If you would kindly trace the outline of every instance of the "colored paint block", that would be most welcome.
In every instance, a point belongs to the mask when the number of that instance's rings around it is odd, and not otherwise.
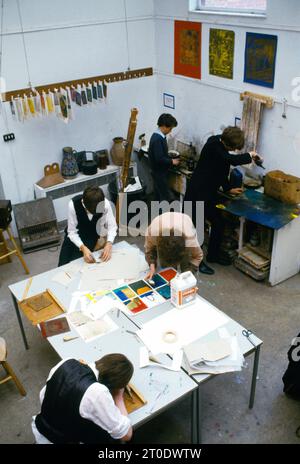
[[[118,298],[123,302],[127,300],[136,296],[132,289],[127,286],[123,286],[118,288],[113,290],[113,291]]]
[[[155,284],[148,282],[151,287],[155,289],[161,286],[166,284],[167,282],[161,275],[157,274],[156,274],[154,275],[153,275],[152,279],[154,283]]]
[[[170,291],[170,285],[168,284],[164,286],[157,289],[156,291],[165,299],[170,299],[171,296]]]
[[[139,297],[136,297],[123,303],[127,306],[126,307],[131,313],[136,314],[148,308],[146,305]]]
[[[173,268],[169,268],[164,270],[160,272],[159,271],[159,275],[165,279],[166,281],[170,282],[177,274],[177,273]]]
[[[141,280],[140,281],[134,282],[129,285],[131,289],[133,289],[137,295],[142,295],[152,290],[152,289],[145,281]]]

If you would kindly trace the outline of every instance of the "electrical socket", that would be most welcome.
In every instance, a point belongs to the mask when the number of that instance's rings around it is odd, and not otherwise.
[[[14,140],[15,140],[15,136],[14,133],[10,133],[8,134],[4,134],[3,136],[4,142],[8,142]]]

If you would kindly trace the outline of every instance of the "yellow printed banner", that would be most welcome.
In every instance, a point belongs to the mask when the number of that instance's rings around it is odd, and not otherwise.
[[[216,76],[231,79],[233,78],[234,47],[235,34],[234,31],[229,30],[215,29],[210,29],[209,46],[209,73]]]

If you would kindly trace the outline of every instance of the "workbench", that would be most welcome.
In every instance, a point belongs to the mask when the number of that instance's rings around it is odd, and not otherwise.
[[[220,196],[219,204],[223,205],[225,211],[235,216],[239,217],[240,222],[239,241],[239,250],[243,247],[244,229],[246,221],[250,221],[257,224],[267,227],[273,231],[273,238],[269,279],[269,283],[273,286],[293,276],[299,272],[300,268],[300,210],[298,206],[286,204],[272,198],[259,191],[249,189],[245,189],[242,195],[231,198],[224,196]]]

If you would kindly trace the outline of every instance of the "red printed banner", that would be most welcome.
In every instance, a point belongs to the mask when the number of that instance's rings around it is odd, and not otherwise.
[[[186,21],[175,21],[175,28],[174,41],[175,45],[174,54],[174,73],[194,78],[201,79],[201,23]]]

